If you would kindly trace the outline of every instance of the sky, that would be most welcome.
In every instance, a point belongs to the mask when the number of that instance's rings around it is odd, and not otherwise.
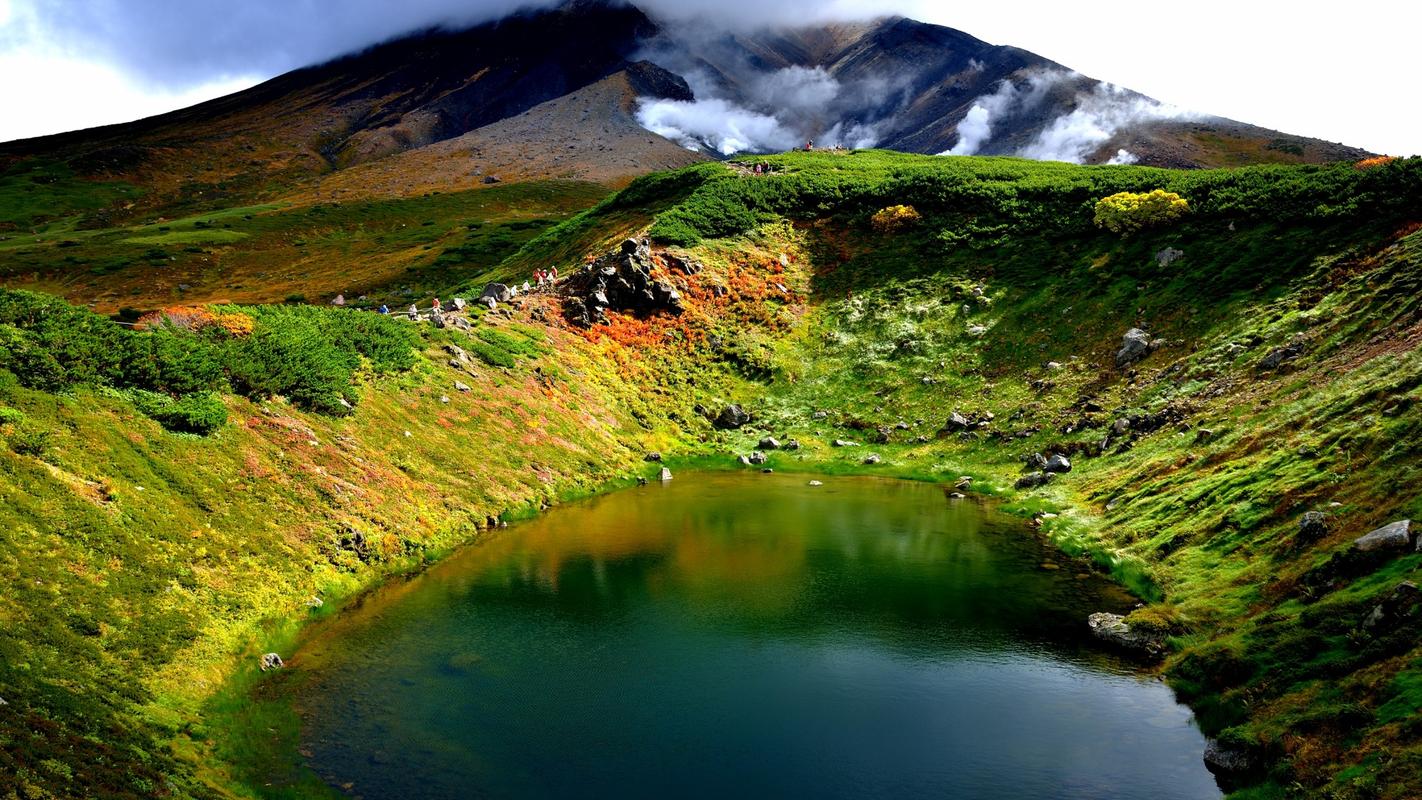
[[[1422,115],[1414,101],[1418,78],[1416,32],[1422,25],[1422,4],[1411,0],[1354,0],[1345,4],[1307,0],[1195,0],[1183,2],[1025,0],[965,3],[948,0],[648,0],[638,4],[656,13],[708,17],[721,24],[768,24],[896,13],[962,30],[992,43],[1019,46],[1088,75],[1139,91],[1171,105],[1395,155],[1422,154]],[[137,119],[233,92],[294,68],[322,61],[393,36],[433,25],[464,25],[504,15],[524,0],[177,0],[0,0],[0,137],[1,141]]]

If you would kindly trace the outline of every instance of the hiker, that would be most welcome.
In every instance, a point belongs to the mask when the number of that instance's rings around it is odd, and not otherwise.
[[[411,321],[419,321],[419,312],[417,307],[415,304],[411,304],[408,310],[408,316]]]
[[[535,269],[534,276],[536,284],[540,288],[545,285],[546,279],[545,272],[541,269]]]
[[[440,314],[442,309],[440,299],[434,296],[432,306],[432,313],[436,315]]]
[[[550,283],[558,281],[558,270],[556,265],[550,266]]]
[[[812,140],[806,142],[805,151],[809,152],[814,150],[814,144]]]
[[[391,312],[386,304],[381,304],[378,309],[378,313],[383,315],[387,315]]]

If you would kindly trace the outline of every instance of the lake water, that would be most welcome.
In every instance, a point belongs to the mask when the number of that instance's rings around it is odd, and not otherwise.
[[[685,474],[672,481],[572,504],[499,532],[413,579],[391,584],[313,632],[296,655],[304,750],[322,778],[362,798],[712,797],[919,798],[1212,798],[1221,795],[1201,761],[1204,740],[1166,685],[1141,675],[1090,643],[1084,621],[1090,611],[1129,609],[1127,595],[1044,545],[1018,520],[1002,518],[927,484],[831,476],[814,488],[803,475]]]

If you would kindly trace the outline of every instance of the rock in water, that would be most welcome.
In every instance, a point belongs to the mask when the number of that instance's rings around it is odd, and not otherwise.
[[[1147,655],[1159,655],[1163,650],[1163,641],[1157,636],[1132,629],[1122,615],[1106,612],[1098,612],[1090,615],[1087,621],[1093,635],[1102,640],[1127,650]]]
[[[273,652],[265,654],[260,658],[260,670],[265,671],[284,668],[284,663],[279,654]]]
[[[751,421],[751,416],[740,406],[736,404],[730,404],[724,407],[713,423],[716,427],[725,430],[739,429]]]
[[[659,479],[664,482],[672,480],[673,476],[671,472],[668,468],[664,467],[660,470]]]
[[[1353,546],[1358,551],[1363,552],[1386,551],[1404,551],[1412,545],[1412,536],[1410,528],[1410,520],[1400,520],[1381,527],[1355,540]]]
[[[1116,355],[1116,364],[1118,368],[1125,368],[1143,359],[1152,351],[1152,338],[1143,330],[1133,327],[1124,334],[1121,348]]]
[[[1222,743],[1217,739],[1209,738],[1202,758],[1211,772],[1226,778],[1237,778],[1255,772],[1259,767],[1258,760],[1250,750],[1244,747]]]

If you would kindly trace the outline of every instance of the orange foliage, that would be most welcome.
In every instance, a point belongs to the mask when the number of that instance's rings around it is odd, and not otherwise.
[[[236,313],[214,313],[203,307],[168,307],[141,317],[135,324],[136,329],[150,329],[165,325],[182,330],[193,332],[216,326],[234,337],[245,337],[253,332],[255,325],[254,319],[246,314]]]
[[[1377,156],[1361,160],[1355,163],[1355,168],[1362,170],[1380,166],[1396,160],[1396,157],[1390,156]]]

